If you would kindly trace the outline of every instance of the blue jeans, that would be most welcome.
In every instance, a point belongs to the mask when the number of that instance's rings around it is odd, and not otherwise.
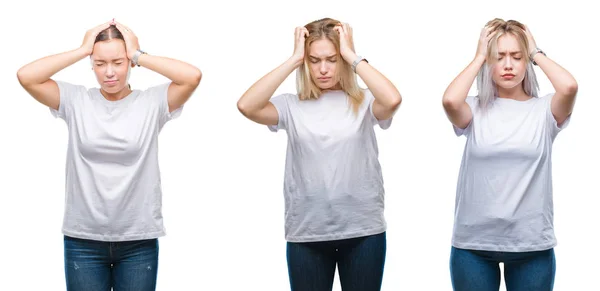
[[[67,291],[110,291],[112,286],[114,291],[154,291],[156,285],[158,261],[158,239],[117,242],[107,242],[81,239],[64,236],[64,259]]]
[[[339,269],[340,282],[343,291],[379,291],[381,287],[386,253],[386,232],[380,234],[363,237],[342,240],[302,243],[287,242],[287,257],[289,278],[292,291],[332,291],[336,265]]]
[[[461,249],[452,247],[450,262],[450,267],[452,284],[455,291],[499,291],[501,277],[499,265],[500,261],[504,263],[504,276],[507,291],[550,291],[553,289],[556,266],[555,259],[554,250],[550,249],[542,251],[524,252],[504,252],[480,251]]]

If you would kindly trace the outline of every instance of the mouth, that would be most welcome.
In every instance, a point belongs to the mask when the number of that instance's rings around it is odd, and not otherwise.
[[[117,84],[118,81],[116,80],[107,80],[109,81],[104,81],[104,84],[111,86]]]
[[[332,78],[330,77],[320,77],[316,79],[320,80],[318,81],[324,82],[328,81]]]
[[[501,76],[504,80],[505,79],[509,80],[514,78],[516,76],[513,74],[504,74]]]

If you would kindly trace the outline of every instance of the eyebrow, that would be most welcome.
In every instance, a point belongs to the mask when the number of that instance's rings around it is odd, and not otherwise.
[[[126,58],[115,58],[117,59],[113,59],[110,61],[122,61]],[[106,60],[105,60],[97,59],[99,60],[94,60],[94,62],[106,62]]]
[[[326,56],[325,58],[332,58],[337,56],[337,54],[333,54],[335,55]],[[315,59],[319,59],[319,57],[311,55],[308,56]]]
[[[511,55],[513,55],[522,53],[522,51],[512,51],[508,53]],[[498,52],[499,55],[506,55],[506,53],[504,52]]]

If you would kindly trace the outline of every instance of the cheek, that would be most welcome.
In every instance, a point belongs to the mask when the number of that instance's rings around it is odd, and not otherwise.
[[[117,73],[121,79],[125,79],[127,76],[129,71],[129,67],[126,65],[124,64],[117,67],[115,67],[115,69]]]
[[[105,68],[103,67],[94,67],[93,70],[95,75],[97,79],[102,79],[104,77],[105,73]]]

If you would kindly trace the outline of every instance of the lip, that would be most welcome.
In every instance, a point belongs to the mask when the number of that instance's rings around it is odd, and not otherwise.
[[[331,79],[331,77],[321,77],[317,78],[319,81],[327,81]]]
[[[509,80],[514,78],[516,76],[513,74],[505,74],[501,76],[503,79],[507,79]]]
[[[117,84],[118,81],[116,80],[107,80],[109,81],[104,81],[105,84],[109,85],[113,85]]]

